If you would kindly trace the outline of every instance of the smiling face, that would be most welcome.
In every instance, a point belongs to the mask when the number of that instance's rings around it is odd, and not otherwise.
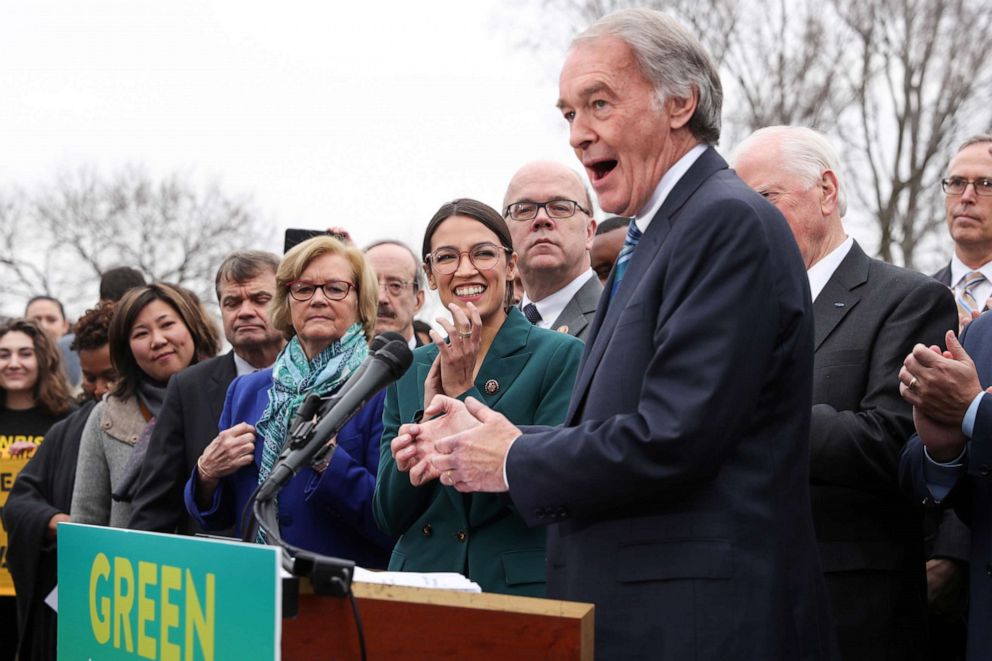
[[[36,352],[32,338],[26,334],[18,331],[9,331],[0,338],[0,388],[7,392],[32,393],[38,378],[39,370]]]
[[[431,238],[431,253],[441,248],[451,249],[460,253],[458,267],[453,273],[442,275],[430,270],[428,277],[431,288],[437,290],[444,306],[454,303],[466,311],[469,301],[475,305],[484,324],[501,324],[505,315],[504,304],[508,282],[514,279],[516,271],[516,255],[508,256],[496,234],[474,218],[456,215],[446,219],[439,225]],[[471,263],[468,253],[479,244],[489,244],[496,246],[499,256],[494,268],[481,271]]]
[[[565,285],[589,268],[589,251],[596,224],[587,213],[578,208],[571,218],[551,218],[542,206],[535,218],[527,221],[507,220],[515,248],[519,256],[519,266],[526,285],[538,278],[552,279],[556,286],[553,291]],[[590,211],[590,206],[584,187],[574,172],[559,164],[538,162],[527,165],[519,170],[509,184],[504,201],[504,207],[521,202],[545,203],[556,200],[570,200]]]
[[[958,256],[970,266],[976,268],[986,261],[992,260],[992,197],[976,195],[974,186],[969,185],[961,195],[945,195],[945,205],[948,228],[950,234],[955,243]],[[960,177],[970,180],[981,178],[992,178],[992,156],[989,151],[992,143],[980,142],[962,149],[951,161],[947,171],[946,177]]]
[[[570,127],[570,143],[586,170],[602,209],[621,216],[632,216],[640,212],[650,198],[662,176],[696,141],[685,127],[695,108],[695,98],[685,100],[669,99],[660,105],[654,87],[642,73],[629,46],[617,37],[604,37],[577,44],[569,53],[560,76],[560,97],[558,105]]]
[[[162,300],[156,299],[148,303],[136,317],[129,334],[129,344],[131,352],[139,368],[151,379],[160,383],[166,383],[170,377],[188,366],[193,361],[195,346],[194,341],[187,327],[180,316],[172,306]]]
[[[357,292],[352,286],[345,297],[339,301],[329,300],[319,287],[308,301],[297,301],[289,295],[288,299],[293,327],[307,356],[311,359],[332,343],[340,339],[350,327],[358,321]],[[355,283],[356,277],[349,262],[343,255],[324,253],[313,258],[301,273],[298,280],[309,284],[322,285],[332,281]]]

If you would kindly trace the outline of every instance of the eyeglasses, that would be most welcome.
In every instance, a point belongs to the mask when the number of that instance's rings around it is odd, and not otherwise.
[[[469,251],[458,251],[452,248],[439,248],[426,257],[434,273],[441,275],[453,274],[458,268],[462,255],[468,255],[470,261],[474,267],[480,271],[486,271],[495,268],[502,252],[513,253],[510,249],[490,243],[481,243],[474,246]]]
[[[405,281],[393,280],[394,281],[380,282],[378,285],[380,289],[385,288],[388,293],[392,296],[401,296],[411,285],[415,291],[417,288],[417,283]]]
[[[544,208],[549,217],[557,219],[564,219],[573,217],[577,209],[588,215],[592,214],[576,202],[571,200],[552,200],[543,203],[529,202],[519,202],[511,204],[504,210],[504,216],[516,221],[526,221],[533,220],[537,215],[540,209]]]
[[[955,196],[964,194],[969,184],[974,185],[975,194],[981,196],[992,196],[992,179],[988,178],[980,178],[972,180],[961,177],[950,177],[941,180],[942,189],[946,194]]]
[[[334,301],[338,301],[342,300],[348,296],[350,290],[356,288],[354,284],[346,281],[334,280],[320,284],[297,280],[288,285],[289,292],[293,299],[303,302],[312,299],[317,289],[321,289],[325,298]]]

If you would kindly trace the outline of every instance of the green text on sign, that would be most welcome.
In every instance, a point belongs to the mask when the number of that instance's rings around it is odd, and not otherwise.
[[[59,659],[130,659],[177,660],[276,659],[279,646],[279,589],[277,551],[272,547],[62,523],[58,529],[59,561]]]

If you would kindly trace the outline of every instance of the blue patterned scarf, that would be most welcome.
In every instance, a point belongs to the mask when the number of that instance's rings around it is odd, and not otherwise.
[[[280,353],[273,366],[273,386],[269,393],[268,404],[256,426],[257,433],[262,436],[264,444],[258,481],[262,483],[271,472],[287,440],[289,422],[297,409],[306,397],[313,393],[323,397],[335,392],[361,364],[369,353],[362,325],[356,323],[349,328],[341,339],[331,344],[311,360],[307,358],[298,338],[294,336]]]

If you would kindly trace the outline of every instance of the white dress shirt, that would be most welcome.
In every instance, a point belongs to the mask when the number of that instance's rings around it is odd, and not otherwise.
[[[849,252],[853,244],[853,238],[848,236],[845,241],[808,269],[807,273],[810,286],[812,300],[815,301],[822,290]]]
[[[527,305],[533,303],[542,319],[536,325],[542,328],[549,329],[575,295],[596,273],[590,268],[575,278],[559,290],[547,296],[540,301],[533,301],[525,294],[520,303],[521,309]]]

